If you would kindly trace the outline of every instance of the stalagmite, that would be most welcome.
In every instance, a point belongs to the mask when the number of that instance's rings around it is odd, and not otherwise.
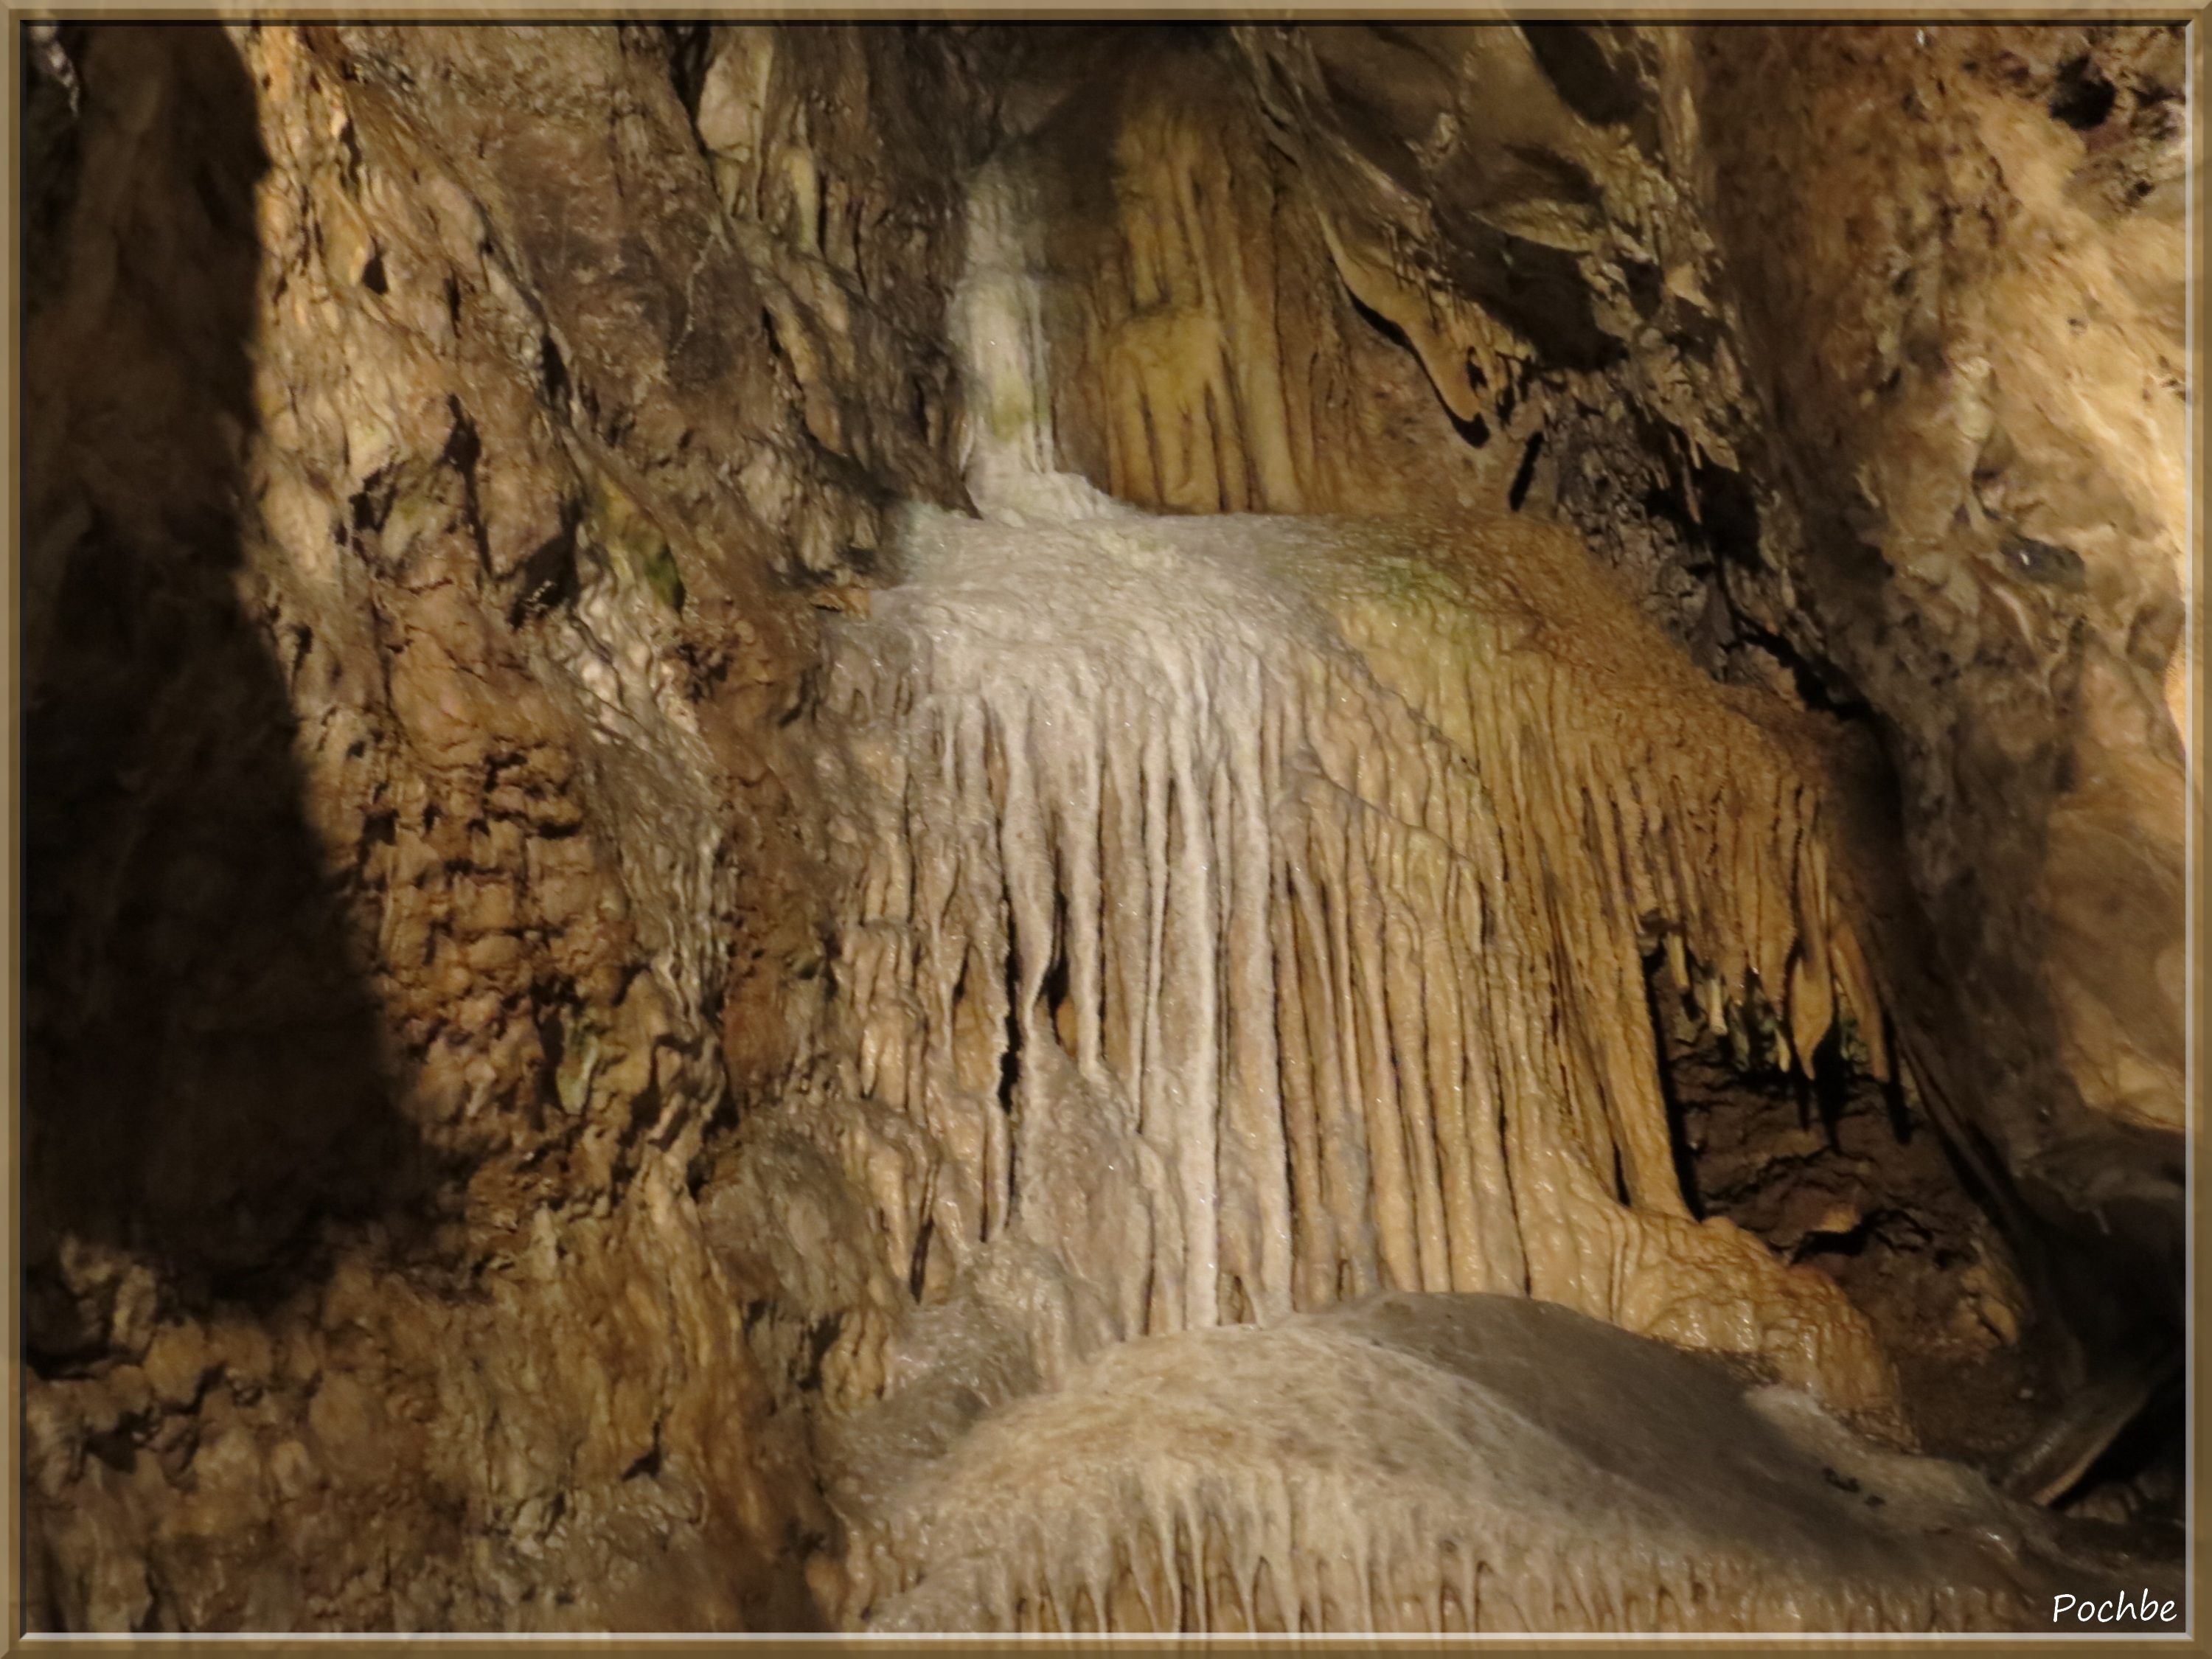
[[[1745,1393],[1716,1367],[1558,1308],[1522,1298],[1391,1294],[1274,1324],[1193,1332],[1115,1346],[1050,1395],[1008,1407],[865,1517],[845,1586],[848,1622],[880,1631],[1037,1628],[1044,1609],[1086,1608],[1079,1623],[1115,1630],[1227,1631],[1253,1623],[1320,1631],[1984,1629],[2016,1627],[2056,1585],[2106,1582],[2106,1570],[2067,1553],[2045,1521],[1954,1466],[1879,1451],[1787,1387]]]

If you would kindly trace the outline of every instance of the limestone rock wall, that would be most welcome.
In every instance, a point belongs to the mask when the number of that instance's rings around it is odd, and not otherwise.
[[[2186,436],[2182,272],[2184,40],[2179,27],[1705,30],[1694,52],[1714,219],[1723,234],[1785,470],[1807,512],[1798,569],[1807,627],[1880,713],[1902,783],[1910,866],[1974,1053],[1960,1073],[1959,1108],[2001,1152],[2032,1200],[2084,1238],[2112,1231],[2136,1251],[2140,1276],[2179,1297],[2185,939]]]
[[[67,1629],[803,1626],[814,1618],[797,1563],[827,1522],[690,1196],[708,1127],[790,1060],[784,981],[820,959],[803,791],[778,723],[802,702],[818,605],[847,603],[888,500],[959,500],[942,416],[942,295],[957,230],[931,192],[962,171],[969,103],[950,39],[914,32],[243,27],[72,31],[63,40],[82,97],[49,179],[52,228],[27,343],[27,834],[32,883],[27,1036],[32,1621]],[[732,76],[757,131],[732,125]]]

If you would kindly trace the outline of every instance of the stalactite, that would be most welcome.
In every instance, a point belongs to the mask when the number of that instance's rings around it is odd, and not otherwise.
[[[1874,1042],[1881,1006],[1828,873],[1818,772],[1668,649],[1565,534],[1503,519],[1146,518],[1054,472],[1035,244],[1020,174],[1002,163],[976,182],[958,318],[972,391],[968,480],[984,520],[915,508],[900,534],[904,580],[837,629],[823,705],[850,743],[853,859],[840,987],[859,1039],[851,1087],[925,1127],[937,1150],[926,1194],[901,1194],[888,1231],[939,1286],[1009,1231],[1060,1255],[1099,1298],[1114,1338],[1273,1319],[1380,1289],[1527,1293],[1689,1345],[1759,1356],[1846,1411],[1891,1413],[1893,1374],[1832,1281],[1782,1264],[1723,1219],[1692,1220],[1677,1182],[1644,982],[1644,956],[1657,948],[1717,1029],[1778,1009],[1778,1050],[1802,1066],[1838,1017]]]
[[[1384,524],[1259,519],[1115,520],[1019,528],[927,514],[908,526],[907,581],[842,631],[829,702],[890,766],[854,882],[847,986],[863,1036],[857,1086],[926,1122],[944,1149],[930,1237],[958,1260],[1018,1220],[1042,1244],[1079,1213],[1122,1243],[1141,1212],[1153,1222],[1146,1249],[1070,1255],[1103,1285],[1127,1335],[1277,1316],[1376,1288],[1524,1291],[1695,1344],[1762,1354],[1850,1409],[1879,1407],[1892,1385],[1865,1330],[1827,1280],[1784,1268],[1724,1222],[1691,1220],[1675,1177],[1642,979],[1645,944],[1663,934],[1731,1007],[1772,985],[1802,1058],[1841,1011],[1876,1030],[1881,1006],[1830,892],[1816,787],[1778,743],[1664,656],[1561,538],[1495,521]],[[1053,1150],[1074,1141],[1105,1156],[1068,1160]]]
[[[921,1302],[884,1366],[890,1396],[832,1434],[836,1502],[855,1528],[839,1617],[871,1628],[1425,1630],[1974,1628],[2023,1618],[2019,1547],[1987,1488],[1876,1449],[1905,1442],[1891,1364],[1837,1285],[1687,1203],[1677,1174],[1652,1014],[1698,1018],[1741,1054],[1807,1073],[1829,1039],[1887,1078],[1883,991],[1857,935],[1820,752],[1802,730],[1692,669],[1561,530],[1460,512],[1381,518],[1146,516],[1055,471],[1041,246],[1021,169],[1002,161],[976,179],[957,328],[969,376],[966,482],[981,517],[910,507],[895,540],[899,580],[833,626],[818,706],[845,886],[828,1031],[841,1158],[875,1197],[895,1272]],[[1758,1361],[1784,1386],[1755,1412],[1708,1371],[1701,1425],[1647,1420],[1660,1348],[1624,1333]],[[1604,1331],[1643,1359],[1547,1352],[1565,1329],[1469,1307]],[[1718,1477],[1698,1458],[1757,1443],[1778,1462]],[[1477,1352],[1454,1322],[1507,1320]]]

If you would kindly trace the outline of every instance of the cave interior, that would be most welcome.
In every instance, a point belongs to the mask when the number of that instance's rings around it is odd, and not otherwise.
[[[560,27],[368,21],[21,26],[20,1284],[26,1620],[44,1632],[2044,1630],[2059,1591],[2164,1631],[2187,1612],[2191,568],[2186,327],[2189,35],[2180,24],[626,22]]]

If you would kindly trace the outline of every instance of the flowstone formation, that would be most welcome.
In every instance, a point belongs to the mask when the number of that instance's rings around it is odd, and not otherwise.
[[[1382,1305],[1477,1363],[1506,1297],[1716,1355],[1897,1449],[1908,1443],[1891,1363],[1833,1279],[1785,1262],[1723,1218],[1692,1218],[1674,1158],[1646,969],[1707,1027],[1805,1072],[1828,1042],[1886,1076],[1882,992],[1856,934],[1817,741],[1684,663],[1565,532],[1504,517],[1146,516],[1052,469],[1051,398],[1023,173],[1004,159],[977,179],[955,333],[965,349],[967,480],[982,517],[914,508],[892,544],[899,580],[831,629],[822,763],[846,884],[816,1093],[786,1103],[786,1121],[871,1201],[858,1280],[902,1282],[920,1307],[830,1328],[848,1413],[828,1429],[833,1492],[856,1542],[818,1584],[856,1625],[903,1628],[1628,1628],[1646,1613],[1689,1627],[1969,1627],[2018,1621],[2026,1592],[1990,1562],[1928,1564],[1889,1525],[1843,1514],[1801,1467],[1772,1477],[1794,1530],[1666,1473],[1696,1432],[1642,1445],[1649,1480],[1633,1516],[1549,1475],[1540,1431],[1345,1337]],[[1522,1377],[1581,1365],[1540,1323]],[[1905,1458],[1910,1481],[1973,1481],[1950,1466]],[[1581,1550],[1609,1564],[1586,1583],[1559,1565]],[[1255,1414],[1241,1437],[1211,1428],[1237,1401]],[[1344,1422],[1346,1401],[1373,1397],[1378,1421]]]
[[[1023,1402],[984,1422],[951,1455],[917,1470],[854,1559],[846,1592],[848,1617],[877,1630],[1329,1632],[1958,1631],[2013,1628],[2037,1619],[2056,1585],[2118,1588],[2124,1576],[2061,1547],[2046,1516],[2002,1498],[1957,1466],[1875,1449],[1786,1387],[1746,1391],[1712,1365],[1546,1304],[1495,1297],[1390,1294],[1276,1323],[1155,1338],[1112,1349],[1052,1395]],[[2125,1581],[2136,1596],[2177,1594],[2175,1574]]]
[[[1887,975],[1911,1092],[2004,1222],[2041,1314],[2028,1338],[2084,1413],[2052,1458],[2022,1451],[2018,1488],[2054,1497],[2110,1442],[2144,1389],[2174,1365],[2183,1298],[2186,694],[2183,173],[2186,40],[2175,26],[1787,27],[1252,26],[1228,29],[1215,56],[1157,43],[1084,74],[1027,128],[1048,156],[1059,463],[1129,501],[1173,512],[1364,512],[1492,502],[1570,523],[1648,616],[1714,678],[1837,715],[1885,752],[1863,805],[1895,792],[1881,877],[1900,890],[1861,918]]]
[[[1524,1291],[1686,1342],[1761,1357],[1850,1410],[1879,1409],[1893,1386],[1862,1323],[1827,1279],[1786,1269],[1725,1221],[1692,1222],[1674,1173],[1641,966],[1660,947],[1719,1029],[1760,984],[1776,987],[1780,1041],[1810,1054],[1842,1008],[1874,1030],[1880,1005],[1828,888],[1817,796],[1780,744],[1664,661],[1577,565],[1571,542],[1509,525],[1111,518],[1045,529],[925,516],[902,544],[910,576],[840,636],[828,704],[850,722],[881,793],[840,956],[859,1036],[855,1086],[923,1128],[933,1155],[887,1214],[889,1249],[927,1288],[1009,1230],[1061,1254],[1115,1336],[1270,1318],[1378,1289]]]

